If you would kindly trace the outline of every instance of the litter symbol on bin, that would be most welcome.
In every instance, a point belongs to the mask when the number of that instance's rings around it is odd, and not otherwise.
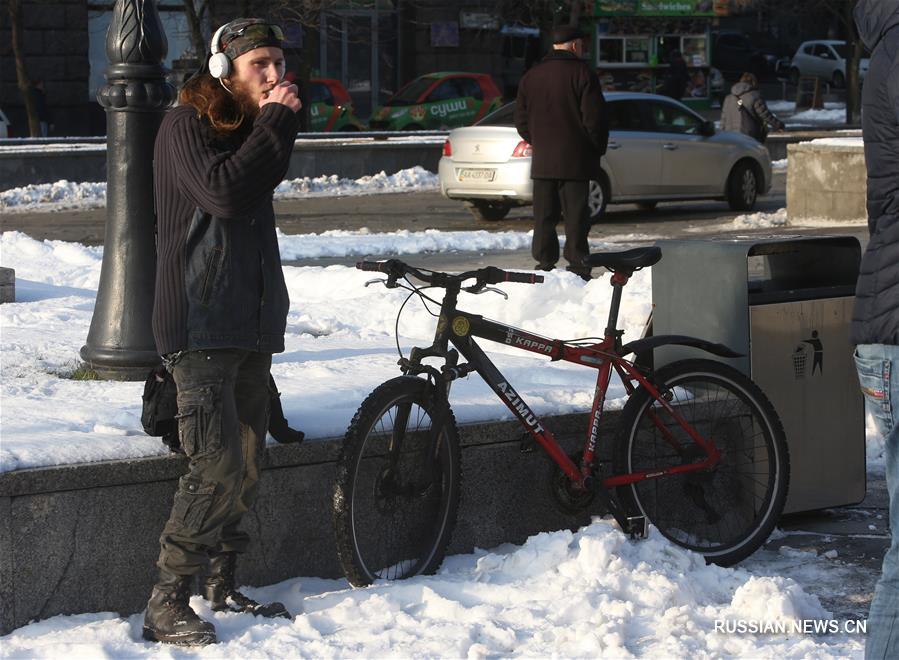
[[[810,360],[811,362],[811,371],[809,375],[813,375],[817,372],[820,376],[823,372],[823,344],[820,338],[817,330],[813,330],[810,338],[802,340],[795,348],[792,357],[795,378],[800,379],[805,378]]]

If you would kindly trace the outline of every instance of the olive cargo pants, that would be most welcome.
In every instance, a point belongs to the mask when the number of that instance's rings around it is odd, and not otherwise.
[[[170,367],[177,387],[179,433],[184,451],[189,459],[189,471],[180,479],[169,518],[160,537],[161,550],[158,562],[159,569],[178,575],[192,575],[204,570],[208,561],[208,551],[244,553],[249,543],[249,535],[239,528],[240,521],[254,503],[258,491],[259,465],[268,426],[270,354],[238,349],[215,349],[185,352],[173,360]]]

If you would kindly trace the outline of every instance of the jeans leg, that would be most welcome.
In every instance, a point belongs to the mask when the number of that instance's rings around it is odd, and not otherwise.
[[[878,429],[885,438],[886,481],[889,500],[889,520],[891,535],[891,544],[884,557],[881,577],[876,586],[873,600],[869,612],[865,656],[866,660],[882,660],[899,658],[899,550],[899,346],[879,345],[859,345],[856,350],[855,359],[861,387],[865,398],[866,410],[872,414]]]
[[[561,218],[561,208],[559,198],[559,184],[558,180],[542,179],[533,179],[533,188],[534,232],[532,242],[532,255],[537,262],[539,268],[550,269],[558,261],[560,248],[556,228]]]

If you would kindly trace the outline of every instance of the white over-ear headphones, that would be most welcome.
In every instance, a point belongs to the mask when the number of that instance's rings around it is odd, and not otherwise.
[[[222,33],[228,24],[225,24],[216,31],[212,39],[210,47],[211,54],[208,63],[209,72],[214,78],[219,79],[227,78],[231,71],[231,62],[227,55],[220,50],[219,43]]]

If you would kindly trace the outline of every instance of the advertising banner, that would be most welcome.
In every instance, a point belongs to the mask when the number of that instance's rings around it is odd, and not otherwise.
[[[727,0],[594,0],[594,16],[719,16],[727,14]]]

